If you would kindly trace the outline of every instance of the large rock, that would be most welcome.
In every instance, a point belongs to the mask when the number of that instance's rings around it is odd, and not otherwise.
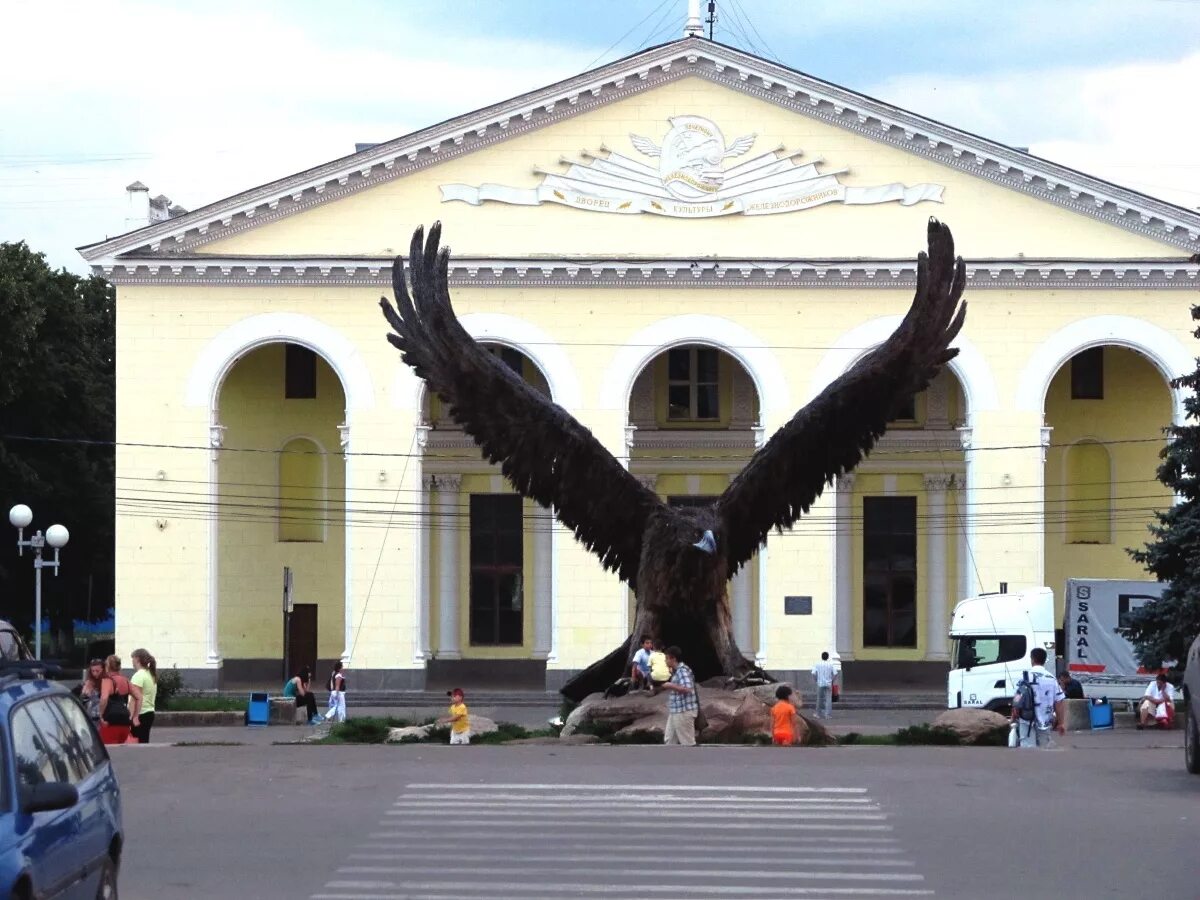
[[[1086,731],[1091,730],[1090,700],[1082,699],[1068,700],[1064,701],[1065,713],[1064,727],[1069,731]],[[156,717],[155,724],[159,721]]]
[[[825,746],[837,744],[837,739],[827,731],[823,723],[800,709],[797,719],[797,735],[801,744],[807,746]]]
[[[415,741],[421,741],[428,738],[432,726],[428,725],[423,725],[419,726],[395,727],[389,729],[389,733],[385,741],[387,743],[401,743]]]
[[[1010,720],[994,711],[972,708],[960,708],[946,711],[937,716],[931,724],[935,727],[943,727],[955,732],[964,743],[974,743],[986,734],[998,728],[1007,728]]]
[[[620,735],[624,737],[652,735],[660,739],[665,726],[668,708],[668,691],[652,696],[638,691],[622,697],[606,699],[599,693],[588,696],[568,717],[561,732],[561,740],[568,740],[578,734],[593,731]],[[740,743],[748,735],[771,736],[771,709],[775,701],[775,684],[731,690],[701,686],[699,693],[706,726],[698,738],[705,743]],[[822,744],[831,742],[823,727],[800,714],[797,725],[800,742],[804,744]]]
[[[471,736],[482,735],[497,731],[498,727],[495,721],[489,718],[473,714],[469,714],[469,728]]]

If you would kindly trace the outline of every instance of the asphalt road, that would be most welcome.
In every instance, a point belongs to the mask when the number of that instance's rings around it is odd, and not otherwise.
[[[128,844],[120,882],[124,897],[351,898],[528,898],[595,897],[680,898],[1092,898],[1141,896],[1191,898],[1200,895],[1200,778],[1184,773],[1181,750],[1140,743],[1141,736],[1107,733],[1062,750],[1021,752],[1002,749],[850,747],[813,750],[729,747],[510,747],[158,746],[115,748],[114,757],[123,788]]]

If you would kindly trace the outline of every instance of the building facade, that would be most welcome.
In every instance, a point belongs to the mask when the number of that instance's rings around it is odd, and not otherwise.
[[[767,669],[793,676],[827,648],[841,654],[848,680],[917,681],[946,671],[948,618],[956,598],[981,591],[1049,584],[1060,594],[1066,577],[1143,577],[1124,550],[1144,541],[1152,511],[1173,501],[1153,477],[1166,426],[1182,419],[1182,397],[1169,383],[1195,366],[1189,306],[1196,301],[1200,216],[721,45],[690,37],[80,250],[118,288],[117,647],[147,646],[197,685],[266,680],[280,675],[284,638],[282,569],[292,570],[294,607],[288,636],[293,664],[344,659],[362,687],[414,688],[449,680],[489,678],[554,687],[623,641],[633,620],[632,595],[542,509],[518,497],[388,345],[377,303],[415,226],[441,219],[452,252],[452,296],[463,325],[517,372],[587,426],[613,454],[672,504],[715,498],[772,432],[894,329],[910,305],[928,216],[947,221],[967,262],[969,311],[955,361],[899,418],[866,462],[832,486],[792,532],[776,536],[729,585],[737,641]]]

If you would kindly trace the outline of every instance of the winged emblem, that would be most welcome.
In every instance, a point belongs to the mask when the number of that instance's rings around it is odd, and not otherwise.
[[[699,116],[689,115],[670,118],[669,122],[671,126],[661,147],[647,137],[631,134],[630,139],[634,148],[644,155],[659,158],[659,173],[665,188],[678,199],[691,201],[710,199],[719,191],[724,181],[724,171],[721,164],[725,159],[743,155],[751,149],[757,138],[755,134],[743,135],[728,145],[719,127],[709,119]]]
[[[957,351],[950,346],[965,320],[963,261],[955,258],[950,228],[930,219],[927,252],[919,255],[916,295],[907,314],[895,332],[804,407],[757,452],[719,498],[707,507],[672,509],[634,477],[584,425],[524,381],[465,332],[453,310],[448,283],[449,249],[441,247],[441,224],[414,233],[407,262],[398,256],[393,265],[394,306],[385,298],[379,302],[391,329],[386,338],[446,405],[450,413],[520,493],[549,508],[599,560],[635,590],[638,610],[630,639],[566,684],[562,692],[574,700],[603,689],[625,672],[635,648],[632,636],[651,635],[683,647],[699,681],[720,674],[738,678],[754,670],[733,639],[726,583],[767,541],[770,531],[792,527],[837,476],[853,469],[871,450],[901,405],[925,388]]]

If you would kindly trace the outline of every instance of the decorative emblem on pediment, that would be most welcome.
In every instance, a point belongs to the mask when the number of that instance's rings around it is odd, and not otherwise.
[[[736,214],[765,215],[793,212],[830,203],[861,205],[897,202],[907,206],[926,201],[941,202],[944,186],[935,184],[858,186],[841,184],[838,178],[848,170],[820,171],[820,158],[802,164],[796,160],[804,154],[781,147],[729,164],[751,152],[758,136],[745,134],[728,143],[717,123],[700,115],[673,116],[661,144],[648,137],[631,133],[630,142],[639,155],[656,161],[656,165],[602,147],[598,153],[585,155],[585,162],[570,163],[563,174],[541,172],[542,182],[534,188],[520,188],[497,184],[442,184],[442,202],[460,201],[473,205],[494,202],[517,205],[559,204],[585,210],[628,215],[646,213],[681,218],[704,218]]]

